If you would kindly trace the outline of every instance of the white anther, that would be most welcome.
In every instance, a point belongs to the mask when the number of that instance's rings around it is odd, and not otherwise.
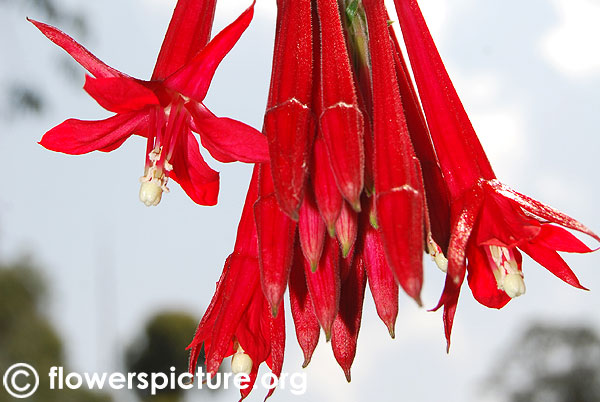
[[[514,298],[524,294],[526,290],[525,283],[521,274],[519,273],[510,273],[504,277],[503,282],[503,289],[509,297]]]
[[[448,260],[444,255],[441,248],[435,243],[430,234],[428,241],[428,252],[431,257],[438,267],[442,272],[447,272],[448,266]]]
[[[147,206],[155,206],[159,204],[161,200],[163,189],[162,189],[160,180],[156,179],[151,180],[142,182],[140,188],[139,197],[142,202]]]
[[[498,289],[503,290],[509,297],[513,298],[524,294],[526,290],[522,272],[520,270],[517,262],[508,248],[500,246],[489,245],[489,252],[493,261],[496,266],[492,270],[497,283]]]
[[[244,374],[249,375],[252,370],[253,362],[250,356],[244,352],[244,351],[239,344],[237,350],[232,359],[231,364],[232,374]]]

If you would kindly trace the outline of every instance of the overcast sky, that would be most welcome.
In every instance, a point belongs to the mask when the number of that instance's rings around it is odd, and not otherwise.
[[[41,18],[17,0],[0,13],[0,89],[5,92],[9,81],[25,82],[41,90],[49,106],[41,116],[0,114],[0,138],[2,185],[0,192],[0,258],[6,261],[31,252],[50,282],[54,296],[48,312],[65,339],[71,368],[84,373],[119,369],[118,355],[153,312],[166,308],[181,308],[199,316],[210,300],[226,256],[230,253],[251,169],[250,165],[211,163],[222,174],[219,206],[201,208],[188,199],[176,182],[157,208],[147,208],[138,201],[139,179],[143,172],[145,145],[141,138],[131,138],[116,152],[75,157],[47,151],[37,144],[43,133],[68,117],[95,119],[110,116],[81,90],[85,70],[65,63],[67,57],[25,20],[25,16]],[[600,2],[592,0],[421,0],[423,10],[450,73],[499,178],[516,189],[556,207],[600,232],[598,175],[600,63],[597,41],[600,36]],[[441,314],[419,309],[404,295],[393,341],[377,316],[368,290],[351,385],[347,383],[323,337],[307,370],[308,394],[298,397],[285,390],[276,392],[273,401],[324,400],[365,401],[377,390],[378,400],[465,402],[479,400],[477,387],[492,365],[505,358],[503,346],[535,319],[567,324],[585,322],[600,330],[600,254],[566,257],[588,292],[573,289],[527,258],[523,265],[528,292],[498,312],[476,304],[465,285],[457,310],[451,353],[446,356]],[[84,13],[90,32],[80,41],[102,60],[128,74],[145,79],[149,78],[175,2],[166,0],[105,0],[100,2],[60,0],[61,10]],[[219,68],[205,103],[216,115],[237,118],[260,129],[266,100],[270,71],[275,13],[274,0],[258,0],[255,20]],[[427,260],[423,298],[427,308],[435,306],[442,288],[443,275]],[[249,0],[221,0],[218,5],[215,29],[223,28],[248,6]],[[302,358],[288,313],[288,334],[284,372],[301,371]],[[215,400],[236,400],[235,391],[214,396]],[[248,400],[263,401],[263,390],[256,390]],[[79,39],[75,27],[64,26],[64,30]],[[75,81],[65,70],[76,70]]]

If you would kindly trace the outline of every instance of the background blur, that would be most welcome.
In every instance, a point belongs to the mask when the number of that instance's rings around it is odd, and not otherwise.
[[[211,163],[221,174],[221,195],[218,207],[200,207],[191,202],[175,182],[157,208],[147,208],[138,201],[139,179],[143,172],[145,145],[141,138],[131,138],[116,152],[75,157],[47,151],[37,144],[43,133],[67,118],[98,119],[110,116],[83,91],[84,71],[24,19],[28,16],[59,26],[110,65],[137,78],[149,78],[175,2],[171,0],[0,0],[0,273],[0,283],[46,283],[44,298],[33,284],[24,286],[26,296],[1,299],[2,320],[24,317],[23,302],[54,342],[40,350],[56,352],[56,362],[78,372],[122,371],[139,361],[148,331],[165,321],[172,328],[199,319],[209,302],[226,256],[230,253],[251,170],[250,165]],[[422,7],[445,63],[499,178],[519,191],[550,204],[600,232],[598,157],[600,146],[600,52],[596,51],[600,32],[600,3],[596,0],[421,0]],[[599,356],[600,254],[565,256],[589,293],[570,287],[527,258],[523,264],[528,293],[497,312],[476,304],[465,284],[456,317],[450,354],[446,355],[441,313],[427,312],[402,295],[395,340],[391,340],[384,325],[378,319],[368,289],[351,384],[347,383],[323,337],[307,370],[308,393],[296,397],[287,390],[276,390],[273,401],[324,400],[364,401],[376,394],[379,400],[467,402],[472,401],[588,401],[593,399],[550,399],[530,393],[545,383],[571,385],[576,379],[595,378],[595,382],[582,382],[573,389],[598,390],[600,358],[588,362],[584,356]],[[255,20],[219,68],[205,102],[216,115],[234,117],[260,129],[268,90],[276,11],[273,0],[258,0]],[[435,305],[443,287],[443,274],[427,260],[423,298],[427,309]],[[227,0],[218,2],[215,31],[225,26],[247,7],[251,0]],[[299,372],[303,361],[288,311],[288,333],[284,371]],[[7,341],[8,330],[0,324],[0,363],[8,365],[18,361],[17,347]],[[237,390],[201,393],[201,400],[237,401]],[[130,401],[134,394],[118,392],[96,397]],[[40,340],[43,333],[33,327],[19,336]],[[248,400],[262,401],[265,392],[257,388]],[[558,358],[540,361],[554,349]],[[192,337],[193,330],[181,342],[182,349]],[[518,376],[513,361],[522,362]]]

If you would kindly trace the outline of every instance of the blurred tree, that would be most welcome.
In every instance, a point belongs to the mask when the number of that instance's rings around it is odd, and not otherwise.
[[[187,372],[188,354],[185,348],[189,343],[197,325],[198,320],[187,313],[175,311],[164,311],[156,314],[149,319],[142,334],[131,344],[126,355],[126,364],[128,372],[160,373],[171,374],[171,367],[175,368],[176,375]],[[137,390],[138,394],[143,400],[167,402],[175,402],[181,400],[183,390],[177,388],[159,390],[155,396],[150,395],[150,390]],[[203,352],[200,357],[200,361],[204,361]]]
[[[8,15],[9,9],[17,9],[19,17],[19,23],[26,23],[24,16],[29,15],[41,19],[45,22],[60,26],[63,29],[69,29],[70,34],[76,34],[80,40],[88,33],[88,25],[82,13],[66,10],[58,5],[59,1],[55,0],[36,0],[12,1],[0,0],[0,14]],[[33,84],[22,79],[14,78],[20,75],[18,71],[14,76],[2,76],[0,88],[0,105],[7,119],[23,114],[41,114],[52,100],[44,91]],[[69,56],[57,52],[57,57],[64,61],[58,64],[58,70],[66,73],[72,78],[81,76],[73,74],[73,64]],[[0,49],[5,54],[10,54],[12,49],[20,49],[18,38],[5,42],[13,48]],[[14,35],[6,21],[0,20],[2,33],[7,36]],[[29,45],[24,48],[29,50]]]
[[[548,324],[535,324],[530,327],[501,354],[502,361],[493,371],[485,386],[486,392],[494,396],[494,400],[517,402],[600,402],[600,337],[591,327],[583,326],[564,327]]]
[[[47,402],[108,402],[112,399],[107,394],[80,389],[76,390],[50,390],[49,378],[47,374],[52,366],[65,366],[63,345],[60,337],[46,317],[42,307],[47,305],[47,295],[45,283],[43,279],[27,258],[15,263],[6,265],[0,263],[0,373],[4,373],[6,369],[13,364],[23,362],[31,365],[38,371],[40,383],[35,395],[35,400]],[[0,392],[0,402],[15,401],[3,388]]]

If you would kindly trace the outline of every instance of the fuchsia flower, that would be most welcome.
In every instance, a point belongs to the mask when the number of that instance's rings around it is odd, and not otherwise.
[[[216,69],[223,58],[233,47],[252,20],[254,3],[235,21],[218,34],[208,44],[216,0],[179,0],[177,5],[150,81],[135,79],[106,65],[71,38],[57,29],[37,21],[30,20],[43,34],[66,51],[92,75],[86,77],[84,89],[103,107],[117,115],[100,121],[67,120],[46,133],[39,143],[48,149],[71,154],[83,154],[96,150],[108,152],[118,148],[130,135],[137,134],[147,138],[144,175],[141,179],[140,198],[147,206],[156,205],[160,202],[163,191],[168,191],[167,184],[169,176],[178,182],[194,202],[203,205],[216,205],[219,187],[219,174],[207,165],[199,151],[198,143],[192,131],[199,133],[203,146],[220,162],[262,162],[268,160],[267,140],[255,129],[233,119],[216,117],[202,104]]]
[[[253,205],[257,200],[259,192],[259,170],[270,168],[266,166],[255,165],[253,174],[238,228],[237,238],[233,253],[228,257],[214,296],[198,327],[190,347],[190,374],[195,375],[198,357],[203,345],[205,350],[207,374],[215,375],[223,359],[232,354],[232,370],[235,374],[242,373],[248,376],[248,387],[241,390],[242,399],[248,395],[254,386],[259,366],[262,362],[266,362],[276,376],[280,375],[282,369],[285,340],[284,314],[279,314],[275,318],[271,313],[271,309],[261,289],[259,281],[259,269],[256,225],[253,216]]]
[[[414,0],[395,0],[418,91],[414,88],[382,0],[279,0],[272,77],[263,130],[268,139],[271,162],[255,167],[233,252],[228,259],[215,294],[192,343],[191,370],[195,369],[200,349],[204,343],[208,370],[214,373],[225,356],[233,355],[232,368],[248,373],[253,383],[258,365],[265,360],[276,376],[280,373],[284,350],[282,300],[287,287],[297,339],[304,355],[304,366],[309,364],[322,331],[348,381],[357,346],[367,282],[379,316],[394,338],[400,287],[419,304],[423,278],[422,254],[427,251],[447,274],[446,285],[438,307],[444,306],[444,319],[448,341],[461,285],[468,270],[469,284],[476,299],[486,306],[499,308],[524,291],[520,249],[571,285],[583,288],[557,251],[584,252],[592,251],[563,227],[600,238],[576,220],[514,191],[498,182],[453,88]]]
[[[526,292],[523,278],[520,249],[555,275],[572,286],[584,289],[557,251],[584,253],[593,251],[561,226],[584,233],[600,241],[600,237],[571,217],[511,189],[499,182],[493,171],[446,71],[415,0],[396,0],[395,3],[422,103],[448,191],[451,211],[450,217],[451,229],[448,250],[448,272],[444,291],[436,309],[444,305],[444,322],[448,344],[461,285],[467,270],[469,285],[475,298],[488,307],[501,308],[511,299]]]

